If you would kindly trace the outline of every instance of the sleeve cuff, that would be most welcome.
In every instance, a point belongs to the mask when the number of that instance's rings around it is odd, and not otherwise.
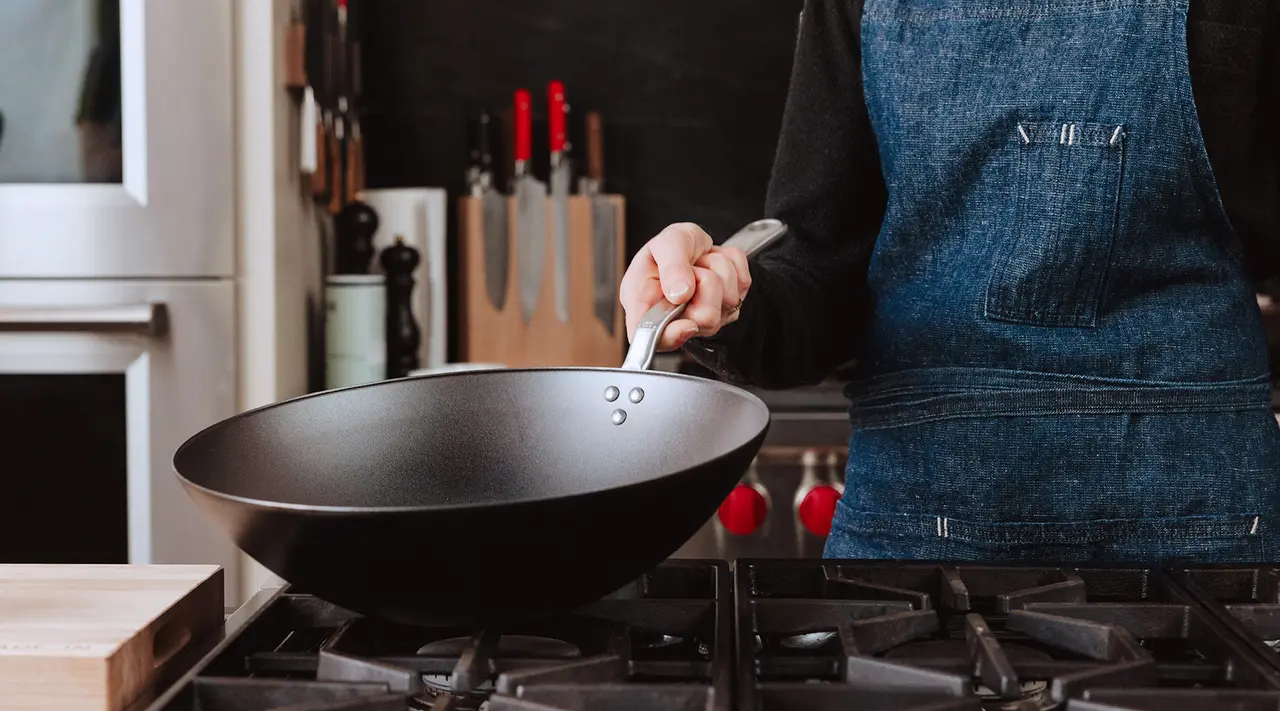
[[[686,342],[682,348],[695,362],[708,369],[727,382],[739,385],[750,385],[750,379],[740,368],[736,361],[735,355],[740,355],[743,340],[750,337],[751,324],[754,320],[756,309],[752,308],[753,300],[748,298],[743,303],[738,320],[721,329],[716,335],[709,337],[695,337]]]

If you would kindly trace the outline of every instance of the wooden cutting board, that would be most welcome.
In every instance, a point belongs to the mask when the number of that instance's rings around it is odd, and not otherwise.
[[[179,653],[215,630],[224,620],[223,572],[219,566],[171,565],[0,565],[0,708],[4,711],[117,711],[136,699]]]

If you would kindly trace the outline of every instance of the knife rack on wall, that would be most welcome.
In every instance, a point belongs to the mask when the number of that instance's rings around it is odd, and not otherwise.
[[[508,222],[507,232],[509,252],[502,309],[497,309],[486,289],[482,200],[468,195],[459,199],[458,220],[459,236],[459,360],[463,361],[500,364],[512,367],[569,366],[618,367],[624,354],[626,339],[624,318],[616,297],[618,284],[612,285],[613,323],[611,332],[595,312],[595,250],[593,246],[592,195],[570,195],[568,199],[569,283],[569,320],[563,323],[556,313],[554,267],[550,197],[545,212],[548,216],[543,236],[546,253],[538,299],[529,322],[525,322],[520,303],[519,253],[514,220]],[[625,268],[625,199],[619,195],[600,195],[615,204],[615,274],[619,279]],[[507,198],[507,215],[516,215],[515,198]]]

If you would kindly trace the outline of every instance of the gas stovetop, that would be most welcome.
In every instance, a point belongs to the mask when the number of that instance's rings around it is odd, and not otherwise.
[[[236,628],[198,667],[149,707],[150,711],[407,711],[599,709],[654,709],[726,711],[732,708],[733,602],[731,577],[727,564],[696,561],[668,561],[617,593],[567,616],[496,630],[408,627],[359,616],[306,593],[287,588],[275,593],[262,593],[237,613]]]
[[[225,638],[190,672],[147,707],[147,711],[406,711],[602,709],[701,711],[823,711],[830,709],[929,711],[1194,711],[1280,710],[1280,565],[1169,568],[791,560],[719,562],[672,559],[622,591],[564,617],[497,630],[412,628],[364,618],[298,590],[263,591],[231,618]]]

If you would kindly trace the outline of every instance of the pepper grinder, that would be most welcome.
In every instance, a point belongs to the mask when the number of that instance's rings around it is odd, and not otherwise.
[[[397,235],[395,243],[382,251],[380,261],[386,277],[386,317],[387,378],[402,378],[419,367],[418,351],[421,340],[420,331],[413,314],[411,298],[414,286],[413,272],[420,262],[419,250],[405,244],[402,236]]]
[[[335,231],[335,274],[368,274],[373,252],[372,240],[379,224],[377,213],[372,207],[360,201],[351,201],[334,217]]]

